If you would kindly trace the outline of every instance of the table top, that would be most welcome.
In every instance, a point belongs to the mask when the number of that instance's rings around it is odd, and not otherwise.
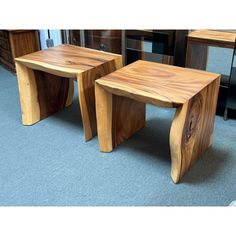
[[[193,31],[188,34],[188,38],[192,40],[203,42],[211,44],[215,44],[221,46],[221,45],[227,47],[233,48],[235,43],[236,35],[236,33],[230,32],[219,31],[211,30],[197,30]]]
[[[45,71],[50,73],[50,70],[61,72],[64,72],[66,76],[66,74],[76,75],[85,71],[89,70],[105,63],[109,61],[115,60],[121,57],[121,55],[105,52],[87,48],[80,47],[72,45],[61,45],[54,47],[28,54],[18,58],[15,58],[15,61],[20,62],[31,68]]]
[[[167,107],[177,107],[186,102],[191,98],[198,93],[205,87],[216,79],[221,75],[204,71],[191,69],[168,65],[152,62],[139,60],[95,81],[110,92],[117,95],[130,97],[144,102]]]

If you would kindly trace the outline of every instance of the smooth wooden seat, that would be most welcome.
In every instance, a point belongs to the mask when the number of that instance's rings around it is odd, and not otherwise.
[[[96,124],[95,105],[94,84],[95,80],[121,67],[122,65],[122,60],[121,55],[115,54],[69,45],[61,45],[56,47],[55,47],[33,53],[17,58],[15,58],[22,114],[22,121],[24,125],[31,125],[52,114],[70,105],[72,101],[74,89],[73,82],[73,78],[76,78],[78,82],[79,98],[85,136],[85,140],[88,140],[95,136],[97,131]]]
[[[158,63],[139,60],[127,66],[100,79],[99,79],[98,83],[111,90],[113,94],[122,95],[139,100],[156,105],[160,105],[166,107],[176,107],[187,102],[189,100],[197,93],[213,81],[220,75],[212,73],[207,73],[203,71],[170,66]]]
[[[85,72],[98,67],[108,62],[115,62],[115,64],[120,66],[120,60],[121,56],[117,54],[114,54],[96,50],[76,46],[72,45],[61,45],[55,47],[29,54],[15,59],[16,62],[20,62],[29,67],[33,69],[40,70],[59,75],[60,76],[64,76],[70,78],[77,76],[77,74]],[[115,65],[109,65],[114,66]]]
[[[159,106],[177,108],[170,132],[170,144],[172,164],[171,173],[174,182],[178,182],[183,175],[208,147],[211,143],[211,137],[214,125],[214,121],[220,78],[220,74],[209,73],[204,71],[189,69],[140,60],[122,68],[96,81],[95,89],[96,93],[96,102],[99,146],[101,151],[110,152],[115,147],[120,144],[145,125],[145,104],[148,103]]]

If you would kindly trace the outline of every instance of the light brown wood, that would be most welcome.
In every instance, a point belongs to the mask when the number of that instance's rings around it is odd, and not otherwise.
[[[210,145],[213,128],[220,78],[221,75],[202,71],[143,61],[137,61],[110,74],[96,81],[96,98],[99,146],[101,151],[108,152],[128,138],[138,130],[144,126],[145,118],[145,103],[166,107],[172,107],[177,108],[170,132],[170,144],[172,165],[171,170],[171,177],[176,184],[186,172],[196,161]]]
[[[79,99],[84,130],[85,139],[88,140],[95,136],[97,133],[97,125],[95,107],[95,92],[94,88],[95,80],[103,76],[104,76],[110,72],[114,71],[119,68],[120,68],[121,64],[117,62],[113,63],[112,64],[109,60],[108,62],[94,68],[90,70],[88,70],[82,73],[77,75],[78,85],[79,95]]]
[[[145,126],[145,116],[146,104],[126,97],[113,95],[112,100],[112,137],[113,147],[115,147],[122,143],[125,139],[127,139],[134,134],[139,130]],[[130,122],[132,119],[132,123]]]
[[[114,54],[70,45],[61,45],[56,47],[40,51],[15,59],[17,67],[17,74],[19,87],[19,91],[22,111],[22,120],[24,125],[31,125],[48,116],[68,106],[72,103],[74,88],[73,83],[73,79],[76,78],[78,82],[79,98],[85,137],[86,142],[97,134],[94,87],[95,80],[114,71],[122,66],[122,59],[121,55]]]
[[[68,94],[65,106],[67,107],[71,105],[73,101],[74,90],[74,86],[73,79],[69,79],[68,77],[69,83]]]
[[[35,71],[27,67],[20,63],[16,62],[16,67],[18,79],[18,85],[21,105],[22,115],[22,123],[25,125],[31,125],[64,108],[68,106],[72,103],[74,86],[73,85],[73,79],[66,79],[50,74],[45,73],[40,71]]]
[[[188,40],[193,41],[202,42],[207,44],[221,47],[234,48],[235,41],[236,37],[236,33],[231,32],[227,32],[211,30],[197,30],[190,32],[188,35]]]
[[[19,63],[16,63],[16,67],[18,80],[18,86],[20,98],[22,117],[22,123],[25,125],[30,125],[35,123],[39,121],[40,119],[40,109],[38,99],[38,95],[35,76],[33,70],[28,68],[23,65]]]
[[[97,129],[98,134],[98,138],[100,149],[101,151],[106,152],[110,152],[113,150],[112,131],[112,94],[108,92],[103,88],[99,84],[95,83],[96,109]]]
[[[174,182],[177,183],[188,170],[198,159],[207,149],[211,144],[212,140],[212,136],[218,93],[220,81],[220,76],[218,78],[202,90],[187,102],[178,108],[177,109],[172,125],[170,133],[170,146],[172,162],[171,171],[171,175]]]
[[[145,113],[146,107],[145,103],[139,102],[135,100],[125,97],[121,96],[117,96],[107,91],[101,86],[97,82],[95,86],[96,98],[96,103],[98,135],[100,150],[104,152],[111,152],[113,148],[117,146],[127,139],[139,130],[145,126]]]
[[[40,70],[60,76],[70,78],[74,78],[79,74],[94,68],[108,62],[115,63],[119,63],[116,61],[120,61],[121,55],[109,53],[92,49],[85,48],[72,45],[62,45],[39,51],[34,53],[28,54],[19,58],[15,58],[15,61],[21,62],[28,67],[36,70]]]
[[[202,71],[167,65],[158,63],[139,60],[112,73],[98,80],[97,83],[103,86],[108,91],[119,96],[123,96],[143,102],[166,107],[178,107],[186,102],[206,86],[216,79],[219,75],[218,74]]]

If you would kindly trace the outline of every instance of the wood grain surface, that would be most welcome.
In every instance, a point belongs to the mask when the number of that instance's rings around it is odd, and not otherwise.
[[[74,87],[72,79],[68,79],[44,72],[38,71],[34,71],[38,95],[38,100],[40,108],[40,120],[47,117],[48,116],[53,114],[58,111],[63,109],[71,104],[73,95],[73,87]]]
[[[30,53],[35,52],[40,50],[39,39],[39,32],[35,30],[21,30],[19,31],[15,30],[11,30],[9,35],[10,37],[11,46],[12,54],[13,58],[19,57]]]
[[[146,104],[126,97],[114,95],[115,94],[110,93],[97,83],[96,83],[95,87],[96,97],[96,106],[97,120],[98,138],[99,142],[100,150],[104,152],[111,152],[113,149],[115,147],[122,143],[126,139],[127,139],[139,130],[145,126],[145,116]]]
[[[145,107],[144,103],[149,103],[169,107],[176,107],[176,113],[170,130],[171,170],[171,177],[176,184],[186,172],[197,160],[211,144],[211,139],[213,130],[215,113],[219,87],[220,79],[220,75],[211,73],[155,63],[150,62],[138,61],[120,69],[96,81],[96,107],[98,127],[98,135],[100,150],[106,152],[110,152],[115,147],[144,126],[145,118]]]
[[[103,64],[107,62],[112,62],[116,64],[120,64],[121,55],[109,53],[92,49],[85,48],[72,45],[62,45],[43,50],[20,57],[15,59],[15,61],[20,62],[30,68],[37,70],[41,70],[46,72],[55,74],[62,77],[73,78],[77,76],[77,74],[84,72]]]
[[[95,80],[112,72],[121,67],[121,65],[114,65],[116,64],[109,61],[92,69],[84,72],[80,74],[77,75],[78,85],[79,97],[81,112],[83,123],[85,138],[87,140],[88,140],[92,137],[94,137],[97,133],[97,126],[95,106],[95,90],[94,88]]]
[[[97,83],[101,85],[112,93],[120,96],[124,96],[146,103],[167,107],[177,107],[186,102],[201,90],[217,78],[219,75],[217,74],[196,70],[162,64],[158,63],[139,60],[112,73],[98,80]]]
[[[234,48],[235,41],[236,37],[236,33],[231,32],[227,32],[211,30],[197,30],[190,32],[188,35],[188,40],[202,42],[207,44],[221,47]]]
[[[220,77],[219,77],[198,93],[187,102],[178,108],[177,108],[175,116],[171,127],[170,136],[170,146],[172,163],[171,168],[171,175],[174,182],[177,183],[193,164],[196,162],[212,143],[212,135],[218,94],[220,81]]]
[[[74,89],[73,86],[73,79],[76,78],[78,82],[79,98],[85,137],[86,142],[97,134],[94,87],[95,80],[112,72],[122,66],[122,59],[121,55],[114,54],[70,45],[62,45],[30,54],[15,59],[16,63],[19,90],[22,112],[22,120],[24,125],[31,125],[61,109],[68,106],[72,103]]]
[[[73,94],[74,90],[73,80],[60,77],[40,71],[33,70],[27,67],[20,63],[16,62],[16,66],[18,79],[18,85],[20,97],[22,114],[22,121],[24,125],[31,125],[62,109],[68,106],[72,103]]]

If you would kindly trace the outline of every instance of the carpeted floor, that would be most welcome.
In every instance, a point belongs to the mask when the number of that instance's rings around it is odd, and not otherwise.
[[[83,133],[80,112],[77,97],[75,93],[73,105],[67,109],[52,116],[30,127],[24,127],[21,123],[21,116],[17,85],[17,82],[14,75],[0,67],[0,206],[7,206],[25,205],[30,206],[147,206],[227,206],[236,198],[236,120],[230,119],[225,122],[221,116],[216,117],[213,145],[183,179],[181,183],[176,185],[172,181],[170,175],[170,156],[168,144],[168,136],[172,118],[175,110],[147,106],[147,118],[146,127],[111,153],[99,153],[97,137],[86,143],[83,138]]]

